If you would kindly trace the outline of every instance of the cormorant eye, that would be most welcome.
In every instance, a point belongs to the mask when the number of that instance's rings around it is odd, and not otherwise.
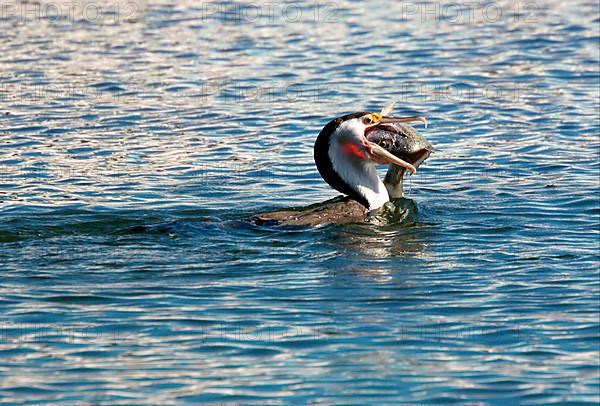
[[[363,117],[363,123],[365,124],[369,124],[373,123],[373,120],[371,116],[370,115]]]

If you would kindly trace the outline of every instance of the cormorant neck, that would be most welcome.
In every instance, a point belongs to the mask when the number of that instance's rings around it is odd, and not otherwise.
[[[388,191],[379,176],[375,167],[370,161],[358,159],[343,152],[336,142],[331,142],[328,150],[332,168],[342,181],[359,196],[363,199],[357,200],[364,205],[369,211],[377,209],[383,206],[389,199]]]
[[[379,208],[389,201],[389,195],[384,185],[381,181],[373,164],[367,161],[359,160],[349,156],[340,150],[338,143],[331,137],[344,121],[361,116],[368,113],[359,112],[332,120],[321,131],[314,144],[314,157],[317,168],[321,176],[330,186],[360,203],[369,210],[374,210]]]

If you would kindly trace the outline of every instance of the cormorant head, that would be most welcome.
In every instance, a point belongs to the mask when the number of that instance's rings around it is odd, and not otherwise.
[[[375,164],[392,164],[413,173],[424,158],[418,162],[410,162],[413,151],[409,151],[408,144],[406,148],[393,148],[394,144],[387,140],[387,144],[381,140],[381,132],[387,132],[404,122],[419,121],[426,124],[425,118],[420,116],[392,118],[377,113],[359,112],[334,119],[325,126],[317,138],[314,149],[314,154],[316,165],[323,179],[337,190],[358,201],[370,210],[378,209],[389,200],[389,195],[384,185],[379,178],[375,168]],[[391,136],[395,136],[391,130]]]

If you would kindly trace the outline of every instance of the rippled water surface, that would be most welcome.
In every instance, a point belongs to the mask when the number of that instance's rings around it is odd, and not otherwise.
[[[98,19],[88,6],[61,17],[41,3],[1,1],[0,40],[0,404],[320,404],[595,404],[600,401],[598,385],[599,305],[599,160],[599,21],[597,1],[487,2],[470,11],[444,7],[446,3],[367,2],[294,3],[294,8],[235,8],[236,3],[150,1],[133,10],[126,2],[101,9]],[[253,226],[244,220],[257,212],[308,205],[336,196],[314,169],[311,147],[318,132],[333,117],[360,110],[376,111],[393,99],[396,114],[425,114],[431,125],[418,130],[439,149],[406,184],[408,215],[401,223],[389,225],[356,224],[292,229]]]

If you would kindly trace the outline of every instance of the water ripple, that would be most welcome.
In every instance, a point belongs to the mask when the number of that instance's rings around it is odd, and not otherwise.
[[[407,2],[339,2],[326,5],[300,1],[302,20],[294,23],[278,9],[272,18],[235,19],[236,3],[210,2],[224,12],[207,17],[207,4],[156,1],[108,11],[97,22],[80,13],[39,19],[6,10],[0,17],[0,139],[0,403],[183,404],[191,403],[346,404],[451,403],[512,404],[596,404],[598,400],[599,200],[598,7],[593,1],[529,3],[535,8],[514,9],[525,4],[503,1],[475,7],[472,17],[443,14],[443,1],[434,15],[406,9]],[[255,227],[244,220],[257,212],[319,202],[336,195],[316,173],[311,153],[315,136],[330,118],[352,111],[379,110],[392,99],[398,114],[426,114],[431,126],[421,131],[439,150],[407,181],[407,219],[391,225],[350,225],[297,229]],[[504,11],[499,19],[489,15],[492,5]]]

